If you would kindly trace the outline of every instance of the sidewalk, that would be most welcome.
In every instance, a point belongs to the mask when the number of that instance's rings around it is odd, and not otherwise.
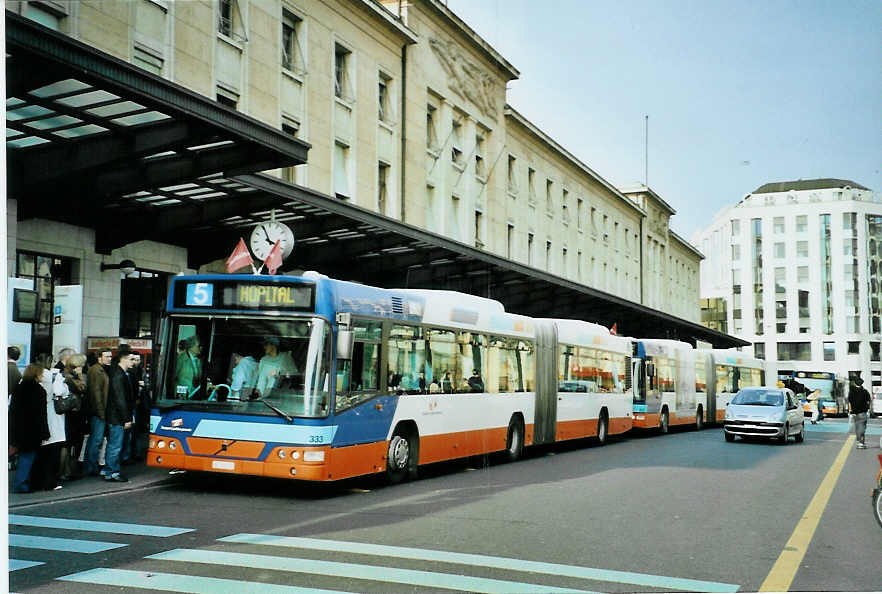
[[[148,467],[142,462],[122,467],[123,474],[130,480],[126,483],[121,483],[106,481],[99,477],[85,477],[78,480],[65,482],[62,489],[51,491],[39,491],[31,493],[8,493],[8,506],[9,510],[28,505],[56,502],[88,496],[124,492],[167,481],[174,478],[166,468]],[[9,472],[8,486],[12,484],[13,472]]]

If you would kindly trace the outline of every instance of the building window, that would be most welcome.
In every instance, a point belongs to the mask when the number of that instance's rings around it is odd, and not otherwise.
[[[731,222],[731,237],[735,238],[740,235],[740,220],[734,219]]]
[[[133,64],[156,75],[162,76],[163,73],[164,61],[162,54],[148,47],[137,44],[133,47],[132,60]]]
[[[582,198],[577,198],[577,211],[576,215],[577,219],[577,226],[578,230],[583,231],[584,202]]]
[[[158,337],[160,319],[165,306],[168,289],[168,274],[139,270],[123,279],[121,289],[120,316],[120,325],[119,336],[131,338]]]
[[[482,134],[477,134],[475,141],[475,175],[481,178],[485,178],[487,174],[485,167],[485,159],[484,155],[485,143],[485,136]]]
[[[568,199],[568,192],[565,188],[562,191],[562,199],[561,203],[562,209],[561,213],[562,217],[562,221],[565,226],[569,224]]]
[[[775,291],[776,295],[782,295],[786,293],[786,268],[782,267],[775,267]]]
[[[528,168],[528,198],[529,202],[535,204],[536,197],[535,186],[535,170],[531,168]]]
[[[378,162],[378,179],[377,202],[377,209],[380,214],[387,214],[387,188],[390,166],[382,162]]]
[[[512,260],[513,256],[514,234],[515,236],[514,225],[508,222],[507,227],[506,252],[507,259]]]
[[[880,342],[874,341],[870,341],[871,357],[871,361],[880,361]]]
[[[809,281],[809,271],[808,266],[798,266],[797,269],[797,283],[804,283]]]
[[[240,41],[247,41],[247,37],[241,11],[239,5],[238,0],[218,0],[218,32],[226,37]]]
[[[61,21],[66,15],[60,11],[61,2],[50,5],[45,5],[32,0],[27,2],[23,16],[55,31],[61,31]]]
[[[860,341],[848,341],[847,345],[847,352],[849,355],[854,354],[860,354]]]
[[[527,240],[527,262],[529,266],[533,266],[534,239],[534,233],[528,233]]]
[[[811,342],[779,342],[777,345],[777,361],[811,361]]]
[[[857,213],[842,213],[843,230],[850,231],[854,231],[856,228],[856,221]]]
[[[304,179],[298,179],[298,172],[305,172],[307,164],[303,164],[295,166],[290,166],[283,169],[283,179],[289,182],[303,184]],[[282,122],[282,131],[287,134],[295,138],[300,138],[300,123],[289,117],[283,115]]]
[[[820,225],[820,257],[822,321],[822,330],[823,334],[829,335],[833,333],[832,276],[831,228],[829,214],[822,214],[819,221]]]
[[[29,362],[33,361],[34,354],[47,353],[53,354],[54,302],[54,290],[56,286],[72,284],[73,259],[50,255],[19,251],[17,255],[16,277],[32,280],[39,297],[39,322],[31,325],[31,353],[21,353],[26,354]],[[78,350],[80,345],[70,345]]]
[[[390,122],[393,120],[390,107],[390,93],[391,77],[382,72],[379,72],[378,79],[378,120],[385,122]]]
[[[354,101],[354,95],[351,83],[351,75],[350,73],[352,52],[339,44],[335,44],[335,59],[334,86],[335,96],[345,101],[350,102]]]
[[[546,211],[549,213],[553,213],[553,182],[550,180],[546,180]]]
[[[774,217],[773,222],[773,230],[774,234],[781,234],[785,233],[785,222],[784,217]]]
[[[567,248],[562,248],[562,259],[561,276],[567,277]]]
[[[438,150],[437,124],[436,119],[437,108],[431,105],[427,105],[427,114],[426,118],[427,132],[427,148],[434,151]]]
[[[516,157],[509,155],[508,158],[507,181],[507,188],[509,193],[516,194],[518,190],[518,187],[516,173]]]
[[[286,70],[300,74],[305,73],[305,62],[301,46],[302,20],[291,12],[283,9],[282,26],[282,46],[281,59],[282,65]]]
[[[551,273],[552,267],[552,241],[546,241],[546,252],[545,256],[546,262],[546,270]]]
[[[216,100],[221,104],[236,110],[238,106],[239,96],[238,92],[223,86],[218,85],[216,88]]]
[[[347,199],[351,197],[349,179],[349,165],[350,151],[349,147],[336,141],[334,147],[334,192],[337,198]]]
[[[731,244],[731,253],[732,261],[735,262],[740,261],[740,244]]]
[[[482,229],[483,227],[483,213],[479,210],[475,211],[474,219],[475,227],[474,231],[475,237],[475,246],[478,248],[484,248],[483,235]]]
[[[754,357],[758,359],[765,359],[765,343],[754,343]]]
[[[824,361],[835,361],[835,342],[823,342],[823,353]]]
[[[782,259],[786,257],[785,243],[781,242],[776,242],[774,245],[774,254],[776,259]]]
[[[462,126],[461,122],[454,120],[452,124],[451,140],[452,144],[451,151],[451,159],[454,164],[461,165],[461,161],[463,157],[463,152],[461,136],[461,130]]]
[[[798,290],[798,307],[799,327],[799,331],[801,334],[808,333],[810,329],[809,292],[804,290]]]
[[[808,257],[808,241],[797,241],[797,257],[804,258]]]

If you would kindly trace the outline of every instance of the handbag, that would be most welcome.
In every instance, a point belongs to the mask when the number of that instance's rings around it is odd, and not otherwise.
[[[53,396],[53,403],[56,414],[63,415],[69,412],[76,412],[80,410],[81,404],[79,397],[72,393],[70,393],[64,396]]]

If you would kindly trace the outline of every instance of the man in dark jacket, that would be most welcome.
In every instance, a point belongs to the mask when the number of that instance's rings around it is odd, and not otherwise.
[[[105,419],[108,429],[108,440],[105,458],[105,467],[102,473],[106,481],[129,482],[120,472],[120,456],[123,444],[124,431],[132,426],[134,396],[132,383],[128,372],[135,361],[135,357],[130,350],[120,348],[117,365],[111,368],[110,381]]]
[[[29,480],[32,466],[42,442],[50,436],[47,418],[47,394],[38,381],[44,371],[41,366],[33,364],[26,369],[21,382],[17,385],[12,398],[9,413],[9,444],[17,449],[19,456],[19,461],[13,481],[13,491],[21,493],[30,492]]]
[[[871,404],[871,399],[867,390],[862,386],[863,382],[860,377],[852,377],[849,392],[849,406],[850,412],[854,417],[854,426],[858,449],[866,449],[865,440],[865,436],[868,414]]]
[[[89,475],[97,475],[99,471],[99,456],[101,444],[105,435],[105,417],[109,388],[109,377],[104,365],[110,365],[112,357],[111,350],[101,352],[96,363],[89,368],[87,375],[87,395],[85,409],[89,417],[90,435],[84,456],[84,474]]]

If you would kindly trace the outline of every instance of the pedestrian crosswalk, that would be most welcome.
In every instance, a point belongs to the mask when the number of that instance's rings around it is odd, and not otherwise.
[[[193,529],[137,524],[98,521],[14,514],[10,514],[7,519],[10,527],[9,546],[13,548],[59,552],[88,555],[126,547],[127,543],[77,538],[13,533],[12,528],[17,526],[104,533],[124,535],[167,537],[194,531]],[[9,567],[10,572],[42,565],[46,562],[12,558],[10,554]]]
[[[221,537],[199,548],[171,548],[125,564],[126,568],[96,567],[56,576],[55,580],[82,586],[85,593],[96,586],[140,588],[156,591],[202,593],[225,591],[298,594],[309,592],[328,593],[372,591],[458,591],[496,594],[507,593],[569,592],[591,593],[610,584],[619,584],[616,590],[653,589],[686,592],[737,592],[735,584],[602,569],[497,556],[337,540],[245,533]],[[17,552],[28,550],[65,551],[73,555],[88,555],[127,547],[125,536],[168,538],[194,531],[186,528],[16,515],[9,516],[10,528],[19,527],[77,531],[76,538],[65,538],[61,535],[10,534],[9,546]],[[19,571],[53,562],[10,558],[9,571]],[[104,540],[83,538],[82,531],[118,535]],[[102,554],[100,563],[107,564],[108,557]]]

